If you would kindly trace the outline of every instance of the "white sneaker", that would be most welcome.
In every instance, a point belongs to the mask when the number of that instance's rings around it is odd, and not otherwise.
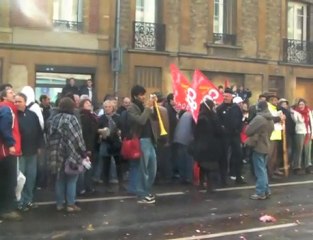
[[[145,197],[137,201],[137,203],[142,204],[154,204],[156,202],[155,199],[150,199],[149,197]]]

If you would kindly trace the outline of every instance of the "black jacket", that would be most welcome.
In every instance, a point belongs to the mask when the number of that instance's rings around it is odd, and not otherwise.
[[[33,112],[26,108],[25,112],[18,111],[18,116],[19,126],[21,137],[22,155],[25,156],[30,156],[36,154],[38,149],[43,146],[43,132],[38,119],[37,115]]]
[[[166,106],[167,112],[168,112],[169,126],[169,134],[168,132],[169,136],[167,137],[169,137],[169,141],[171,142],[173,141],[175,129],[177,125],[178,120],[177,117],[177,113],[175,109],[168,103]]]
[[[242,120],[243,116],[242,112],[240,108],[237,104],[230,104],[222,103],[217,109],[217,115],[220,122],[224,130],[224,132],[227,136],[231,136],[240,135],[241,129],[242,131],[243,124]]]
[[[79,91],[78,87],[74,85],[75,86],[72,86],[68,84],[67,84],[63,87],[62,92],[62,96],[64,96],[69,93],[70,93],[74,94],[79,95]]]
[[[223,155],[223,131],[215,113],[211,112],[210,115],[208,114],[199,115],[198,121],[195,127],[194,134],[194,146],[193,153],[195,160],[199,162],[200,167],[207,169],[213,170],[217,170],[220,161]]]
[[[96,146],[98,135],[97,130],[98,132],[98,120],[97,116],[89,111],[85,110],[81,110],[80,115],[82,130],[83,137],[85,142],[86,148],[87,151],[94,152]]]

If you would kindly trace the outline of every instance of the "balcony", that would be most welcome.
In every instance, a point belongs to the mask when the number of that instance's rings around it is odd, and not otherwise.
[[[236,44],[236,35],[232,34],[218,33],[213,33],[213,43],[215,44],[219,44],[235,46]]]
[[[83,22],[74,21],[58,20],[53,20],[53,25],[55,30],[62,31],[78,32],[82,32],[83,30]]]
[[[288,63],[299,64],[313,64],[313,42],[304,41],[291,39],[283,39],[283,61]]]
[[[136,49],[149,50],[160,51],[164,51],[165,49],[165,25],[163,24],[156,23],[138,22],[134,22],[133,25],[134,32],[133,41],[133,48]]]

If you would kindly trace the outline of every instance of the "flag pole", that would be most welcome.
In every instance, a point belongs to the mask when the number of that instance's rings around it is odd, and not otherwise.
[[[284,172],[286,177],[288,177],[289,173],[288,156],[287,144],[286,137],[286,123],[284,118],[282,121],[282,132],[283,148],[283,154],[284,168]]]

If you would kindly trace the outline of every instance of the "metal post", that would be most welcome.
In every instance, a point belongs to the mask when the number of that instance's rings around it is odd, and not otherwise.
[[[120,12],[121,2],[120,0],[116,0],[116,21],[115,38],[115,48],[120,48]],[[115,71],[114,74],[114,96],[116,97],[118,96],[119,76],[119,71]]]

